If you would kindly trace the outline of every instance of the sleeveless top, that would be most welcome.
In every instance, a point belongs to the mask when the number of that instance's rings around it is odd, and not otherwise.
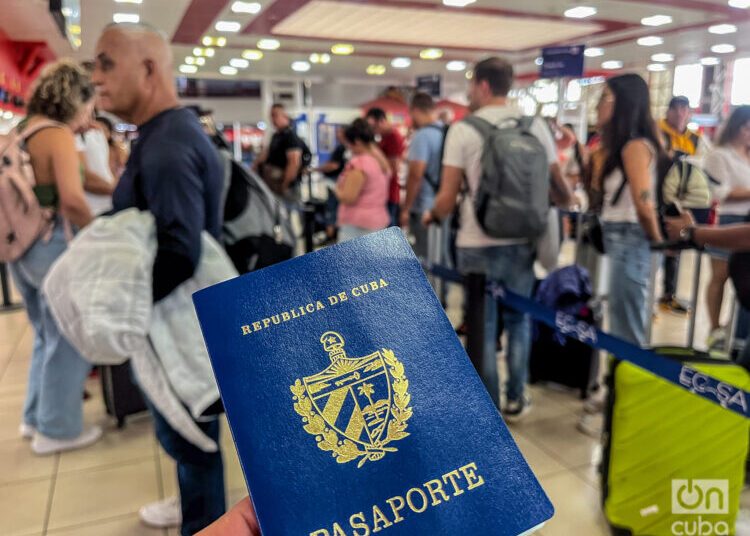
[[[618,200],[613,205],[613,199],[623,183],[624,173],[622,169],[618,167],[602,180],[602,185],[604,194],[603,201],[601,219],[606,222],[618,222],[639,223],[635,206],[628,182],[627,181]],[[644,140],[648,146],[652,156],[649,168],[650,187],[652,198],[656,202],[656,192],[658,177],[656,151],[649,141]]]

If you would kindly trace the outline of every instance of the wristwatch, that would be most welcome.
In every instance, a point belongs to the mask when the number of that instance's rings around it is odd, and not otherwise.
[[[679,235],[681,240],[688,243],[694,247],[698,247],[698,244],[694,241],[695,226],[691,225],[681,229]]]

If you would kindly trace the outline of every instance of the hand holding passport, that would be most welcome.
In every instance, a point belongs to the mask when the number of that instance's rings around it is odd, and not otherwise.
[[[400,229],[392,228],[254,272],[194,294],[194,301],[248,487],[263,536],[365,536],[386,530],[385,536],[435,534],[517,536],[535,531],[552,516],[554,509],[522,456],[473,367]]]

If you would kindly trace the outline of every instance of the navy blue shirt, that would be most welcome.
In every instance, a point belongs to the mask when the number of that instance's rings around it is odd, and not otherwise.
[[[201,250],[201,232],[205,229],[218,239],[221,231],[221,213],[220,200],[223,177],[222,165],[217,152],[192,111],[182,108],[173,108],[160,113],[140,126],[138,139],[134,143],[124,172],[113,194],[114,213],[132,207],[152,212],[156,220],[158,248],[154,266],[154,301],[160,300],[180,284],[192,276],[199,262]]]

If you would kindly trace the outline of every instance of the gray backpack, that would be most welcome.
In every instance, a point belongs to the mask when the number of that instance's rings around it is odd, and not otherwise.
[[[481,160],[482,173],[476,194],[474,206],[478,223],[487,235],[494,238],[535,240],[543,234],[546,228],[549,208],[549,164],[544,146],[530,131],[533,117],[523,117],[515,121],[515,125],[508,127],[499,127],[477,116],[469,116],[463,119],[481,134],[484,144]]]

